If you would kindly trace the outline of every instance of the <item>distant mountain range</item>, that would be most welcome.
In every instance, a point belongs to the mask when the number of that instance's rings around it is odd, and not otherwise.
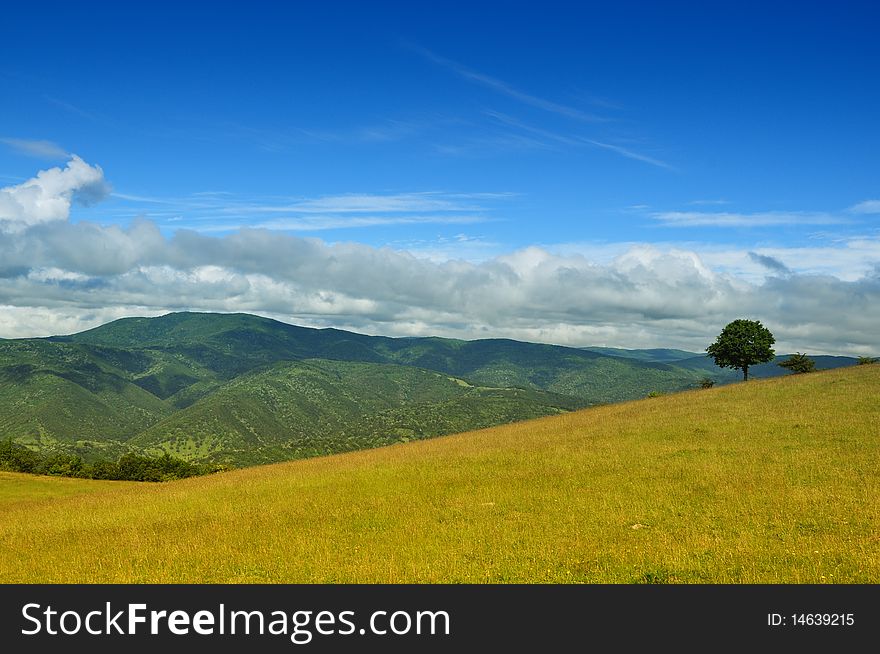
[[[632,350],[604,347],[587,347],[582,349],[606,355],[633,359],[643,361],[664,363],[692,370],[704,370],[707,376],[720,383],[739,380],[742,376],[742,372],[718,368],[707,354],[674,349],[636,349]],[[756,365],[749,368],[750,377],[765,378],[783,376],[791,373],[777,364],[789,358],[792,354],[776,355],[772,362]],[[857,364],[858,359],[851,357],[827,355],[808,355],[816,364],[817,370],[838,368]]]
[[[652,391],[664,393],[696,387],[705,376],[723,384],[740,378],[737,372],[717,368],[705,354],[663,349],[572,348],[499,339],[468,341],[438,338],[394,338],[370,336],[334,329],[310,329],[246,314],[175,313],[156,318],[126,318],[67,337],[0,340],[0,436],[35,447],[75,452],[87,459],[116,456],[129,451],[156,453],[166,451],[189,460],[247,465],[351,450],[463,431],[563,412],[587,406],[643,397]],[[856,364],[855,358],[814,356],[819,369]],[[788,372],[772,363],[749,369],[755,377],[779,376]]]

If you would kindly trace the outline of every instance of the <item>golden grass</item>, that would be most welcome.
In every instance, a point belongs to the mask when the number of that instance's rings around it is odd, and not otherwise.
[[[62,477],[28,475],[10,472],[0,471],[0,516],[7,507],[21,508],[31,502],[38,502],[85,494],[93,494],[100,491],[115,492],[125,487],[140,487],[139,483],[128,482],[102,481],[86,480]]]
[[[880,364],[696,391],[599,408],[438,439],[337,456],[248,469],[165,484],[115,484],[0,475],[0,582],[487,582],[878,583],[880,575]]]

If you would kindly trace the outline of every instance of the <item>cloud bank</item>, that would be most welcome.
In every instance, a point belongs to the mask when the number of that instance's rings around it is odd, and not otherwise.
[[[65,169],[52,169],[23,184],[0,190],[5,224],[15,226],[0,235],[0,337],[31,336],[76,331],[125,315],[156,315],[171,310],[240,311],[257,313],[304,325],[333,326],[389,335],[440,335],[464,337],[507,337],[572,345],[667,346],[702,350],[726,323],[739,316],[760,319],[776,334],[780,349],[832,353],[875,353],[880,351],[880,267],[876,266],[856,279],[845,281],[829,274],[793,274],[776,256],[754,255],[767,274],[759,283],[711,268],[699,254],[688,250],[635,244],[602,265],[579,253],[556,253],[534,246],[477,263],[455,260],[430,260],[402,251],[353,243],[332,244],[266,229],[245,229],[220,237],[183,229],[166,237],[152,221],[136,220],[126,228],[65,220],[78,192],[104,184],[102,171],[74,157]]]

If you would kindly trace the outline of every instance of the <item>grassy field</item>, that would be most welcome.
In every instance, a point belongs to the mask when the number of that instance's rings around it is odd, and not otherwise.
[[[18,509],[36,503],[46,502],[79,495],[103,492],[114,493],[124,488],[138,488],[142,485],[127,482],[99,481],[61,477],[29,475],[0,471],[0,516],[5,508],[12,507]]]
[[[880,567],[880,364],[688,392],[587,410],[427,441],[159,484],[139,484],[58,480],[7,474],[0,476],[0,582],[366,582],[879,583]]]

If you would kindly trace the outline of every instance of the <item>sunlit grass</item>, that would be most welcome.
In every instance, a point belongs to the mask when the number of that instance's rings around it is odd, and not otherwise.
[[[880,576],[880,367],[876,364],[691,392],[598,408],[454,436],[338,456],[249,469],[161,484],[131,484],[50,479],[7,474],[0,475],[0,582],[483,582],[878,583]]]
[[[114,493],[125,487],[140,487],[140,485],[129,482],[97,481],[62,477],[29,475],[0,471],[0,520],[8,507],[19,509],[25,505],[85,494],[93,494],[101,491]]]

